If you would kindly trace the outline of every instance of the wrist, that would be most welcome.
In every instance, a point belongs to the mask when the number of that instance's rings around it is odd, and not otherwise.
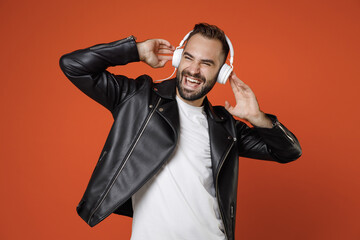
[[[145,57],[143,56],[145,56],[143,43],[145,42],[138,42],[140,43],[136,43],[137,48],[139,55],[139,57],[140,61],[144,61]]]
[[[260,111],[260,112],[254,115],[250,118],[247,119],[247,121],[251,123],[253,126],[265,128],[272,128],[273,126],[273,124],[271,120],[264,112]]]

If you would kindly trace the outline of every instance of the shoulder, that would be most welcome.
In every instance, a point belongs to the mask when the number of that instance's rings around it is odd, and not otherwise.
[[[121,92],[129,94],[138,92],[139,91],[144,90],[151,87],[153,83],[151,77],[147,75],[142,75],[135,78],[128,78],[127,76],[121,75],[112,75],[112,77],[115,81],[116,83],[115,85],[120,91]]]

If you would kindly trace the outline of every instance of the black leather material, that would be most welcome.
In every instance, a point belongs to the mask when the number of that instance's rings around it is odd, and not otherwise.
[[[105,70],[110,66],[122,65],[139,60],[136,44],[133,36],[125,39],[111,43],[99,45],[67,54],[61,57],[60,66],[65,74],[80,90],[112,112],[114,122],[82,199],[77,208],[78,213],[90,226],[94,226],[112,213],[132,216],[131,196],[169,160],[177,144],[179,125],[179,117],[175,94],[175,78],[155,85],[149,76],[143,75],[135,79],[130,79],[121,75],[114,75]],[[212,107],[206,98],[204,102],[205,108],[208,118],[213,174],[217,197],[226,232],[228,239],[234,239],[234,231],[236,215],[236,206],[238,166],[238,156],[276,161],[282,163],[293,161],[301,156],[301,148],[295,136],[276,120],[275,116],[269,115],[275,125],[272,129],[250,128],[244,123],[236,120],[221,106]]]

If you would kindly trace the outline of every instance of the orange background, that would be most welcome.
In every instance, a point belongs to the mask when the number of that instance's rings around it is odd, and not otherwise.
[[[0,56],[1,108],[0,143],[1,159],[0,180],[1,198],[0,239],[129,239],[131,230],[131,218],[112,215],[94,228],[90,228],[77,216],[75,208],[84,191],[111,126],[112,118],[105,108],[87,98],[67,80],[60,70],[58,60],[62,54],[99,43],[117,40],[134,34],[140,41],[156,37],[165,38],[176,46],[195,23],[203,21],[218,25],[225,31],[233,43],[235,51],[235,69],[239,77],[253,88],[263,111],[273,113],[296,134],[302,144],[303,156],[295,162],[284,165],[263,161],[240,159],[239,186],[236,231],[237,239],[256,240],[263,239],[276,240],[360,239],[359,115],[360,37],[360,2],[356,0],[313,0],[291,1],[286,0],[178,1],[74,1],[18,1],[0,0],[1,49]],[[121,68],[112,68],[111,71],[134,77],[146,72],[155,78],[166,78],[173,70],[169,63],[165,69],[155,70],[142,63],[135,63]],[[213,104],[222,104],[226,99],[235,102],[228,84],[216,87],[209,97]]]

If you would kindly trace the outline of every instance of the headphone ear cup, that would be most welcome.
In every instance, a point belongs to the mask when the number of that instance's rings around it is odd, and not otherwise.
[[[172,62],[172,66],[176,68],[178,68],[181,60],[183,49],[176,49],[173,54]]]
[[[222,83],[220,84],[225,84],[227,81],[233,69],[232,68],[232,67],[225,63],[220,70],[218,75],[217,82]]]

